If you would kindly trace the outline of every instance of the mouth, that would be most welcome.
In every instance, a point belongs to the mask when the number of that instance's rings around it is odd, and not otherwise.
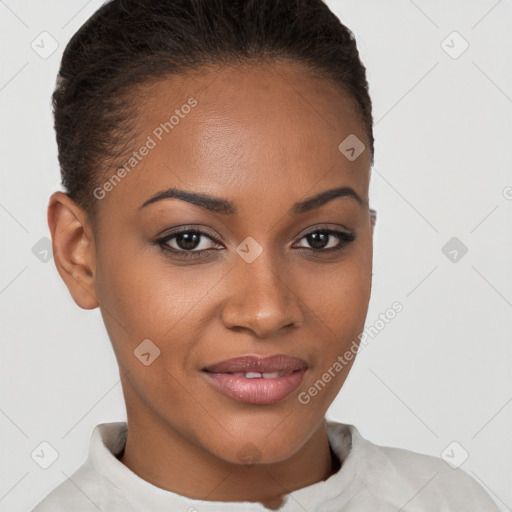
[[[229,397],[243,403],[264,405],[279,402],[287,397],[301,384],[308,369],[308,364],[304,360],[282,354],[262,358],[255,356],[244,356],[227,360],[205,367],[202,371],[208,381],[216,390]]]
[[[281,374],[276,376],[282,376],[308,367],[308,363],[302,359],[282,354],[278,354],[270,356],[264,357],[248,355],[225,360],[206,367],[202,370],[212,373],[222,373],[239,374],[258,373],[263,375],[267,374],[269,378],[273,378],[269,374]]]

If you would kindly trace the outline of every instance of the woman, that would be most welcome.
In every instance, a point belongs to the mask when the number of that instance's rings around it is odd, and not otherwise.
[[[446,511],[496,511],[493,502],[473,479],[436,458],[399,449],[378,446],[364,439],[354,426],[325,420],[325,414],[348,375],[364,326],[371,289],[374,213],[369,207],[368,190],[374,152],[371,105],[365,73],[352,34],[320,0],[229,1],[215,0],[113,0],[103,5],[76,33],[65,50],[53,100],[62,182],[67,192],[54,192],[47,209],[56,266],[76,303],[85,310],[99,307],[119,365],[128,421],[100,425],[93,431],[88,461],[36,507],[35,511],[219,510]]]

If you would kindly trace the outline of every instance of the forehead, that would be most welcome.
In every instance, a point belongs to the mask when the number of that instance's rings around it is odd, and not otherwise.
[[[370,156],[366,150],[354,161],[348,160],[338,147],[348,136],[355,136],[366,144],[364,129],[356,103],[340,86],[326,79],[313,76],[296,63],[279,63],[210,68],[166,78],[142,87],[138,96],[139,113],[135,122],[137,136],[133,151],[144,145],[153,147],[127,167],[126,178],[108,196],[108,203],[116,202],[120,206],[136,202],[137,206],[160,189],[173,186],[225,197],[262,193],[268,198],[268,191],[280,189],[294,202],[313,188],[316,184],[328,176],[329,185],[351,185],[363,198],[367,198]],[[128,162],[126,158],[115,163],[120,167]]]

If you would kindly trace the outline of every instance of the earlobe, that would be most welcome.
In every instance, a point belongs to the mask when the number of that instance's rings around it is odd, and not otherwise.
[[[370,209],[370,218],[372,234],[373,234],[376,222],[377,213],[376,210],[372,209]]]
[[[93,309],[98,307],[95,284],[95,250],[93,234],[83,209],[64,193],[59,191],[51,195],[48,207],[48,223],[51,234],[54,260],[57,269],[77,305],[84,309]]]

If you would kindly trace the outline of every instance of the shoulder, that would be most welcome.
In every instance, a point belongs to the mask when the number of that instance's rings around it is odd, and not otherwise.
[[[56,487],[41,501],[35,507],[31,512],[98,512],[98,510],[122,510],[128,512],[132,510],[119,490],[107,475],[111,477],[113,473],[112,466],[116,466],[113,453],[117,452],[123,444],[125,439],[126,426],[124,422],[98,424],[92,433],[88,458],[74,473],[63,481]],[[100,474],[103,470],[106,474]]]
[[[418,510],[431,512],[435,510],[443,511],[462,510],[466,512],[499,512],[497,506],[480,484],[461,468],[453,468],[441,458],[415,452],[405,449],[378,445],[364,438],[353,425],[346,425],[345,429],[338,427],[340,432],[349,430],[352,440],[350,458],[357,459],[354,466],[365,490],[375,501],[391,504],[401,510]]]
[[[109,479],[99,475],[87,462],[50,492],[31,512],[98,512],[98,510],[122,510],[126,512],[131,512],[133,509],[119,490]]]
[[[498,512],[498,508],[487,493],[479,483],[461,468],[453,468],[440,458],[433,456],[414,452],[406,449],[382,446],[368,442],[368,454],[373,456],[374,465],[369,461],[369,467],[373,468],[378,479],[378,485],[374,487],[375,491],[386,495],[391,487],[398,490],[397,495],[398,503],[413,503],[417,507],[422,507],[426,510],[451,510],[463,510],[467,512]],[[373,487],[372,481],[367,483]]]
[[[95,493],[91,491],[94,486],[94,476],[85,463],[68,478],[67,478],[55,488],[34,508],[32,512],[63,512],[72,510],[79,512],[88,512],[93,510],[97,512],[98,508],[93,500]]]

